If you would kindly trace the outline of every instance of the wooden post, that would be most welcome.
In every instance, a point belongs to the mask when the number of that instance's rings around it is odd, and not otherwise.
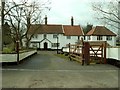
[[[104,47],[104,64],[106,64],[107,63],[106,58],[106,46],[107,42],[105,40]]]
[[[85,62],[88,66],[90,62],[90,47],[89,42],[85,42],[84,45],[84,56]]]
[[[102,44],[101,49],[101,63],[103,63],[103,52],[104,44]]]
[[[71,61],[70,52],[70,43],[68,44],[69,50],[69,58]]]
[[[81,38],[82,48],[82,65],[84,65],[84,59],[85,61],[84,56],[84,45],[83,38]]]

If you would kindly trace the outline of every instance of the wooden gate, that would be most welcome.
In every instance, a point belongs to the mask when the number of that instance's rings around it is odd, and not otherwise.
[[[99,63],[106,63],[106,42],[100,42],[98,45],[97,43],[93,45],[93,44],[90,43],[92,42],[83,42],[83,40],[81,40],[81,44],[71,44],[69,43],[68,47],[69,45],[69,56],[70,60],[74,60],[80,62],[83,66],[85,64],[89,65],[91,63],[92,59],[96,60],[97,58],[99,61]],[[92,43],[94,43],[93,41]]]

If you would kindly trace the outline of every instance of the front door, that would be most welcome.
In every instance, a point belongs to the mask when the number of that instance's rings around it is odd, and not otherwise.
[[[48,48],[48,43],[46,41],[44,44],[44,50],[47,50]]]

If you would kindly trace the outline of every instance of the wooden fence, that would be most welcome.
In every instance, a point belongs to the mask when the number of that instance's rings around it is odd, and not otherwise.
[[[92,59],[96,60],[97,58],[99,61],[99,63],[106,63],[106,42],[102,41],[104,42],[99,42],[99,44],[95,44],[93,45],[94,42],[84,42],[82,39],[80,44],[69,44],[71,43],[68,44],[69,50],[69,56],[70,60],[74,60],[80,62],[83,66],[85,64],[89,65],[91,63]]]

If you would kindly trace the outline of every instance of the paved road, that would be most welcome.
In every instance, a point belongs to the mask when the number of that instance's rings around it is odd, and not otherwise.
[[[5,89],[5,87],[14,88],[64,88],[68,87],[75,88],[94,88],[92,87],[99,88],[105,88],[114,87],[112,88],[118,87],[118,68],[110,65],[98,64],[97,65],[81,66],[81,64],[76,62],[72,62],[68,60],[63,59],[54,55],[56,53],[53,51],[39,51],[38,54],[35,55],[30,58],[29,58],[22,63],[18,65],[4,66],[3,67],[2,74],[3,77],[2,84]]]

